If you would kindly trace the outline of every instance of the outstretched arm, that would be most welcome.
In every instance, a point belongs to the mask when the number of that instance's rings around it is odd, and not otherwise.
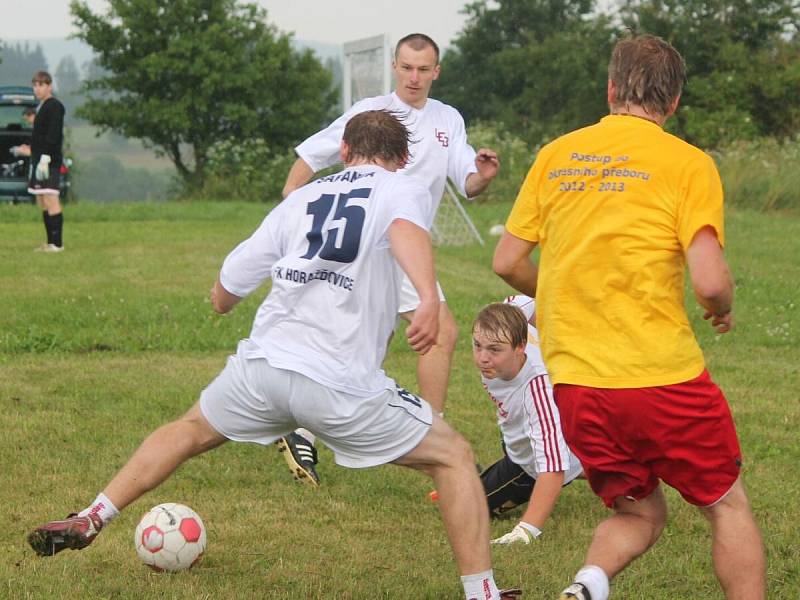
[[[700,305],[705,309],[704,319],[711,319],[711,323],[718,333],[726,333],[733,327],[732,309],[733,305],[733,283],[729,268],[725,259],[715,231],[712,227],[708,226],[700,229],[696,234],[686,252],[686,258],[690,273],[690,277],[695,296]]]
[[[564,480],[564,472],[553,472],[541,473],[537,479],[527,509],[522,517],[521,521],[534,526],[539,530],[543,529],[545,523],[555,506],[562,489]]]
[[[429,235],[426,230],[411,222],[403,219],[395,219],[390,226],[388,232],[392,253],[413,284],[420,298],[420,305],[415,309],[411,323],[405,332],[412,348],[421,354],[425,354],[436,342],[438,334],[440,302],[436,284],[433,251]]]
[[[537,244],[517,237],[505,230],[496,247],[493,260],[493,270],[514,289],[534,299],[536,293],[538,270],[537,266],[531,261],[530,255]]]
[[[297,159],[291,168],[282,191],[282,197],[285,198],[296,189],[306,184],[313,177],[314,172],[310,166],[301,158],[297,158]]]
[[[492,540],[493,544],[505,545],[518,543],[529,544],[541,535],[543,526],[554,508],[563,487],[564,472],[547,472],[540,474],[535,483],[528,506],[520,521],[510,532],[499,538]]]

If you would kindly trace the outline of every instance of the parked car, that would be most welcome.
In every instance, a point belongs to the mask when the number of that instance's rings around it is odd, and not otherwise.
[[[20,86],[0,86],[0,202],[34,202],[33,196],[27,192],[30,157],[16,156],[12,153],[12,148],[24,144],[30,144],[32,128],[23,117],[23,112],[26,107],[37,107],[37,102],[32,88]],[[66,200],[69,192],[71,159],[64,157],[61,168],[60,196],[62,201]]]

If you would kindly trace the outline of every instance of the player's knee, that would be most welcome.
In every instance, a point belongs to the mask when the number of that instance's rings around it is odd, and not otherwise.
[[[662,492],[657,488],[653,494],[644,500],[637,502],[621,498],[615,503],[615,509],[618,514],[624,514],[637,519],[640,524],[649,529],[649,545],[654,544],[660,536],[667,522],[668,510],[666,502]]]
[[[474,472],[475,468],[475,457],[471,446],[465,438],[453,430],[451,438],[448,442],[448,456],[452,466],[456,466],[460,468],[467,468]]]
[[[226,439],[213,429],[203,415],[198,411],[190,411],[187,414],[165,427],[171,427],[171,434],[182,441],[187,447],[187,451],[192,455],[204,452],[219,445]]]
[[[726,495],[717,502],[711,506],[701,508],[701,513],[713,522],[730,518],[739,518],[744,515],[750,515],[751,513],[749,502],[741,480],[737,480]]]

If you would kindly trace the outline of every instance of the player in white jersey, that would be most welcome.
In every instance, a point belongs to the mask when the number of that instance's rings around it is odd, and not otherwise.
[[[345,125],[353,116],[367,110],[385,109],[397,112],[411,133],[412,142],[409,162],[399,172],[419,179],[430,191],[434,201],[426,215],[426,225],[431,228],[448,176],[462,194],[473,197],[481,193],[495,176],[499,166],[496,154],[490,149],[480,149],[477,153],[468,143],[463,119],[456,109],[428,96],[432,84],[439,74],[439,48],[431,38],[422,34],[411,34],[401,39],[396,46],[393,66],[396,83],[396,90],[388,95],[364,99],[358,102],[328,127],[307,139],[295,149],[299,157],[290,171],[284,190],[284,196],[308,181],[318,170],[334,165],[339,161],[338,150]],[[458,332],[457,325],[445,302],[440,288],[441,309],[439,337],[435,346],[418,360],[417,373],[420,394],[428,400],[436,412],[443,413],[452,357]],[[301,481],[315,484],[319,481],[314,466],[316,455],[311,437],[305,432],[298,432],[305,436],[291,435],[279,443],[291,468]],[[403,279],[398,313],[407,321],[411,321],[420,300],[407,277]]]
[[[484,386],[497,409],[498,424],[502,433],[504,456],[481,474],[491,514],[496,516],[527,502],[528,506],[520,521],[512,531],[491,542],[501,544],[521,542],[527,544],[540,536],[543,527],[557,501],[562,488],[582,474],[582,467],[567,445],[562,434],[558,408],[554,401],[551,384],[539,348],[538,333],[534,326],[534,299],[524,296],[512,296],[503,303],[494,303],[482,308],[473,325],[473,356]]]
[[[199,402],[182,418],[153,432],[91,505],[76,516],[42,525],[28,536],[36,553],[47,557],[67,548],[85,548],[119,511],[172,474],[185,460],[230,440],[271,444],[300,425],[312,430],[334,451],[337,463],[350,467],[367,467],[391,462],[423,471],[433,477],[442,494],[441,512],[463,581],[465,598],[501,598],[491,571],[488,516],[485,500],[469,444],[432,411],[428,402],[402,389],[380,369],[395,322],[401,267],[411,279],[422,300],[407,333],[411,347],[424,354],[436,341],[439,301],[436,289],[432,249],[424,218],[431,201],[427,188],[395,172],[408,156],[408,131],[395,117],[384,111],[368,111],[349,121],[341,147],[345,170],[302,187],[269,213],[255,233],[227,256],[212,291],[212,306],[224,314],[271,277],[273,287],[257,312],[249,338],[242,341],[222,372],[202,393]]]

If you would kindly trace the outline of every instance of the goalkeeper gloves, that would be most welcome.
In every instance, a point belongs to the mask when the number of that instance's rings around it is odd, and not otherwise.
[[[51,161],[51,157],[48,155],[42,155],[40,158],[36,168],[36,179],[40,180],[44,180],[49,178],[49,165]]]
[[[508,544],[519,543],[530,544],[532,540],[538,538],[542,532],[535,526],[525,522],[521,522],[515,526],[512,531],[502,536],[502,537],[491,540],[491,544],[508,545]]]

